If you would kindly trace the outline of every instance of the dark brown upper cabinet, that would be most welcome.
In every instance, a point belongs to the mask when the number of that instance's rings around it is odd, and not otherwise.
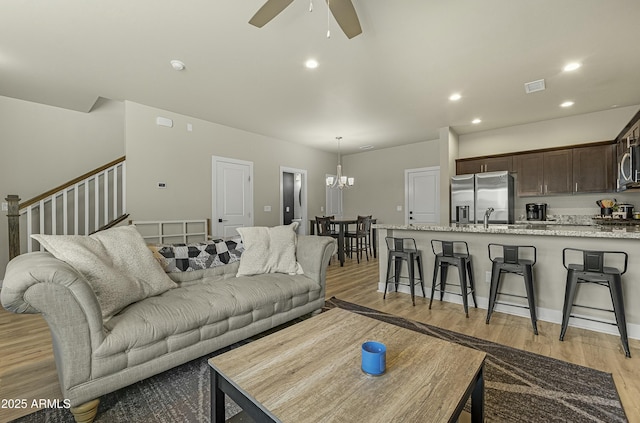
[[[518,155],[517,161],[517,192],[518,196],[539,196],[572,193],[572,150],[568,149]]]
[[[513,160],[512,156],[499,156],[497,157],[491,157],[467,159],[461,159],[456,161],[456,174],[460,175],[463,174],[470,174],[497,171],[505,171],[513,172]]]
[[[611,191],[615,190],[615,167],[616,145],[602,145],[591,147],[573,148],[573,189],[575,193],[595,193]]]

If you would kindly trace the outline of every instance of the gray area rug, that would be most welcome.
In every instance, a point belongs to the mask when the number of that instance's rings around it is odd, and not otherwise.
[[[486,352],[487,356],[485,367],[485,416],[487,422],[573,422],[593,422],[610,423],[627,421],[614,383],[610,374],[456,333],[332,298],[326,302],[325,310],[337,307],[432,336]],[[209,410],[210,369],[207,362],[208,358],[245,344],[266,334],[253,338],[198,359],[102,397],[96,422],[101,423],[133,422],[138,423],[205,423],[210,421]],[[73,423],[73,417],[68,410],[47,409],[39,411],[14,421],[16,423]],[[236,414],[240,408],[227,398],[227,419]],[[416,402],[428,400],[424,398],[415,398]]]
[[[334,297],[326,302],[326,308],[340,308],[412,330],[482,351],[487,354],[485,362],[485,421],[490,422],[524,422],[528,423],[553,422],[593,422],[603,423],[628,422],[611,374],[472,337],[339,300]],[[470,410],[469,403],[466,411]]]

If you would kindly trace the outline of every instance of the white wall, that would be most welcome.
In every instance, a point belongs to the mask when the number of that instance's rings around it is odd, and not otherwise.
[[[632,106],[612,109],[604,111],[538,122],[463,135],[459,136],[459,158],[464,158],[547,148],[611,140],[617,136],[638,110],[640,106]]]
[[[122,102],[100,99],[89,114],[0,96],[0,195],[3,202],[7,195],[15,194],[25,201],[124,155],[124,106]],[[8,239],[6,218],[1,218],[0,223],[0,280],[3,276],[8,259]]]
[[[127,200],[128,210],[134,220],[191,219],[210,218],[212,213],[211,159],[214,155],[254,162],[254,224],[258,226],[274,226],[279,224],[280,200],[280,166],[308,170],[308,217],[323,213],[319,210],[325,203],[325,174],[335,172],[337,156],[300,145],[279,140],[127,101],[125,106],[126,112]],[[170,128],[156,125],[157,116],[173,119],[174,127]],[[165,182],[168,188],[158,189],[157,182]],[[187,123],[191,123],[193,131],[186,131]],[[264,206],[271,206],[271,212],[264,212]]]
[[[363,152],[342,157],[343,171],[346,175],[355,177],[355,186],[343,192],[344,210],[344,216],[349,217],[371,214],[378,219],[378,222],[404,224],[404,206],[405,202],[404,169],[439,166],[439,140],[433,140],[397,147]],[[403,211],[396,211],[397,206],[402,206]]]

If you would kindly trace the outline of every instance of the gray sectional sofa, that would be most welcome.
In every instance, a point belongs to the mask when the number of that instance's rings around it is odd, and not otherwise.
[[[42,313],[51,330],[55,357],[62,393],[70,402],[76,421],[92,421],[95,416],[100,396],[192,360],[306,314],[320,310],[325,302],[326,267],[335,250],[335,242],[332,238],[313,236],[295,236],[294,251],[299,271],[295,273],[266,273],[239,277],[238,272],[243,260],[260,260],[244,253],[239,261],[200,270],[167,273],[172,287],[159,294],[142,284],[143,299],[138,299],[106,317],[103,310],[109,307],[100,296],[101,292],[92,281],[93,276],[80,270],[82,265],[72,265],[47,252],[32,252],[17,257],[8,264],[2,289],[0,293],[2,304],[7,310],[17,313]],[[101,240],[100,247],[113,248]],[[110,259],[108,264],[117,267],[118,263]],[[102,279],[111,275],[98,274]]]

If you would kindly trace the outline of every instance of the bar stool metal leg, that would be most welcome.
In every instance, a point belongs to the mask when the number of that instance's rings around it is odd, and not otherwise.
[[[624,306],[624,300],[623,302],[621,277],[618,275],[614,275],[613,279],[609,284],[610,292],[617,324],[619,330],[626,358],[631,358],[629,347]]]
[[[474,308],[477,308],[477,305],[475,291],[475,281],[473,273],[472,257],[470,256],[469,256],[466,261],[467,261],[466,265],[466,269],[468,273],[468,277],[469,285],[471,290],[471,294],[474,305]],[[466,288],[462,291],[466,291]]]
[[[489,324],[492,313],[493,313],[501,279],[501,271],[498,267],[497,263],[493,261],[492,267],[490,287],[489,303],[488,307],[486,320],[486,324]]]
[[[435,260],[433,277],[432,280],[432,284],[431,295],[429,304],[429,308],[430,310],[432,305],[434,294],[435,296],[435,289],[437,281],[438,273],[440,265],[440,258],[436,256]]]
[[[569,269],[567,273],[567,279],[566,284],[565,297],[563,309],[563,316],[560,335],[559,340],[562,342],[566,333],[571,312],[571,309],[575,299],[577,284],[577,276],[573,270]]]
[[[416,256],[416,261],[417,263],[420,280],[423,296],[424,297],[426,298],[425,286],[424,279],[422,262],[422,258],[420,253],[419,252]]]
[[[467,318],[469,317],[468,310],[467,286],[467,270],[464,260],[460,259],[457,266],[459,275],[461,289],[462,295],[463,307],[465,314]]]
[[[530,312],[531,319],[533,330],[535,335],[538,335],[537,322],[537,318],[536,314],[534,293],[533,278],[532,266],[524,266],[523,273]]]

